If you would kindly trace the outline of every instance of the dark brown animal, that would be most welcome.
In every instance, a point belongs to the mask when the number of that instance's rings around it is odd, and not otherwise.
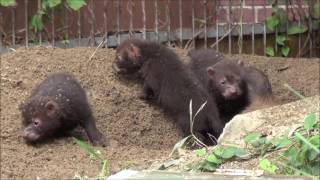
[[[256,98],[261,98],[267,97],[271,100],[272,92],[271,85],[265,74],[257,69],[252,67],[244,67],[242,61],[234,62],[224,57],[219,53],[211,49],[209,50],[202,49],[200,50],[194,50],[188,53],[191,58],[191,60],[189,67],[196,75],[201,82],[207,87],[211,95],[214,96],[217,102],[221,118],[226,121],[229,121],[232,117],[246,109]],[[252,105],[250,109],[253,109]]]
[[[108,144],[96,127],[95,121],[90,108],[85,91],[73,75],[65,73],[56,73],[51,75],[43,81],[36,87],[32,91],[31,95],[19,106],[22,116],[23,138],[30,143],[37,143],[54,136],[58,136],[73,129],[79,125],[84,128],[92,144],[106,145]]]
[[[194,133],[208,144],[212,144],[206,133],[209,133],[217,137],[218,137],[224,127],[224,123],[220,120],[218,111],[214,99],[212,99],[203,86],[185,66],[179,59],[177,55],[166,47],[157,43],[138,40],[127,40],[120,45],[116,51],[116,57],[113,66],[118,73],[130,74],[139,73],[141,77],[144,81],[142,97],[148,99],[152,98],[162,107],[167,111],[173,115],[185,135],[190,135],[189,104],[191,99],[193,103],[193,107],[192,111],[194,115],[202,104],[207,101],[206,105],[195,119],[195,122],[193,127]]]

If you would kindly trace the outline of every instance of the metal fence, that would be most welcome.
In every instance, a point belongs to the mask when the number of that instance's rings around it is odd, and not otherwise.
[[[86,0],[86,6],[77,11],[73,11],[64,4],[60,7],[51,9],[43,16],[44,26],[42,31],[36,32],[30,28],[30,19],[41,7],[41,0],[17,0],[17,5],[13,7],[0,7],[0,48],[2,52],[18,46],[49,45],[56,47],[96,46],[102,42],[107,47],[114,47],[127,38],[143,38],[166,43],[184,48],[189,48],[199,46],[210,47],[226,53],[242,53],[266,55],[267,46],[271,46],[277,51],[276,39],[279,33],[288,35],[288,27],[292,24],[299,24],[306,23],[309,29],[307,33],[293,36],[291,46],[291,56],[320,56],[319,41],[319,21],[315,21],[310,14],[311,3],[319,2],[319,0],[310,1],[306,2],[302,0],[286,0],[280,1],[280,7],[284,9],[289,19],[286,24],[272,32],[266,26],[265,19],[272,14],[272,8],[268,0],[141,0]]]

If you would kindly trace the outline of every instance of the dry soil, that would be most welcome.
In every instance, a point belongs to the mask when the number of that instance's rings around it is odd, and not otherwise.
[[[51,73],[65,71],[72,72],[80,80],[87,91],[97,123],[98,128],[102,131],[111,142],[111,147],[98,147],[109,162],[111,173],[129,167],[137,169],[146,168],[155,160],[163,156],[167,156],[174,145],[181,137],[180,132],[170,117],[164,114],[160,108],[138,99],[136,95],[141,89],[141,84],[117,77],[112,70],[111,63],[114,57],[114,49],[100,49],[91,60],[88,60],[95,49],[90,48],[60,49],[42,48],[19,49],[15,52],[1,54],[1,132],[0,136],[1,144],[1,179],[70,178],[77,174],[84,174],[92,177],[98,175],[100,166],[99,162],[90,160],[87,154],[74,143],[72,137],[65,137],[53,140],[46,143],[34,146],[25,144],[19,135],[21,122],[18,106],[30,93],[32,88]],[[256,56],[248,56],[243,55],[234,57],[243,59],[247,64],[257,67],[267,73],[271,81],[276,98],[279,103],[285,103],[299,99],[298,97],[284,87],[282,83],[287,83],[305,96],[311,96],[319,93],[319,59],[300,59],[268,58]],[[78,129],[74,134],[87,142],[87,138],[82,129]],[[176,50],[181,57],[186,57],[186,50]]]

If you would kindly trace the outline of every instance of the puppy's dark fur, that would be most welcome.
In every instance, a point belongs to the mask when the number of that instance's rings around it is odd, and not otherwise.
[[[189,107],[189,103],[192,98],[192,111],[194,115],[202,104],[207,101],[206,105],[195,119],[193,130],[197,136],[204,140],[206,144],[212,144],[207,135],[209,133],[217,137],[221,132],[225,124],[220,120],[218,111],[214,100],[207,92],[203,86],[192,73],[179,59],[177,55],[166,47],[157,43],[138,40],[127,40],[120,45],[117,49],[117,54],[113,66],[118,73],[131,74],[138,72],[144,81],[143,93],[143,97],[147,99],[152,98],[163,108],[173,115],[185,135],[190,135]]]
[[[262,102],[261,99],[267,97],[269,100],[272,95],[272,90],[271,85],[266,75],[258,69],[251,67],[244,67],[241,61],[237,63],[226,58],[221,54],[211,49],[202,49],[190,51],[188,55],[192,58],[189,67],[196,75],[199,80],[206,86],[212,96],[214,96],[218,105],[220,116],[226,121],[230,120],[235,115],[243,111],[249,104],[252,110],[254,108],[250,104],[258,99],[257,101]]]
[[[33,89],[31,94],[19,107],[22,114],[23,137],[27,142],[34,143],[40,142],[54,136],[58,136],[73,129],[79,125],[84,128],[91,142],[95,145],[106,145],[108,144],[97,128],[84,90],[72,74],[65,73],[54,73],[48,77]]]

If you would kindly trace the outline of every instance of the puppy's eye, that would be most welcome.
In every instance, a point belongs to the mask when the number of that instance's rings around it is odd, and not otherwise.
[[[220,79],[220,84],[223,85],[226,83],[226,79],[225,78],[221,80]]]

